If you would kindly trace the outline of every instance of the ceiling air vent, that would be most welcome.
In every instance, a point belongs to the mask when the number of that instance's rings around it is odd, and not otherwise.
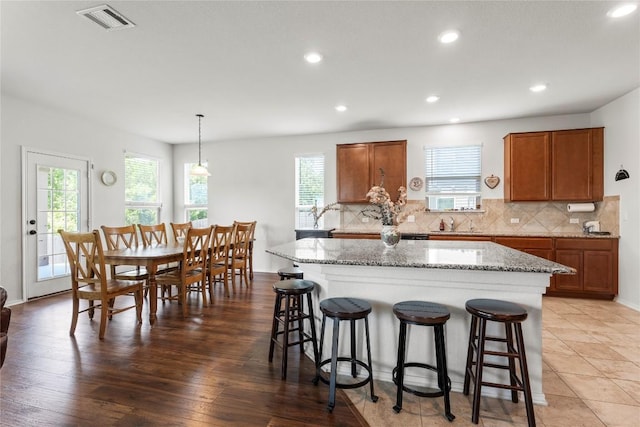
[[[75,13],[86,17],[100,26],[109,31],[127,28],[131,28],[136,25],[131,21],[109,6],[107,5],[100,6],[78,11]]]

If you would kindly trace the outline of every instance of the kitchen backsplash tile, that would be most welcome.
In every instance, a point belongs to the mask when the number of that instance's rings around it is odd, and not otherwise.
[[[595,211],[588,213],[568,213],[567,203],[551,202],[532,202],[506,203],[501,199],[486,199],[482,201],[482,212],[426,212],[419,209],[425,204],[420,201],[409,201],[405,209],[414,210],[415,222],[404,222],[400,224],[400,231],[407,233],[421,233],[438,230],[440,221],[444,219],[448,229],[451,216],[454,220],[456,231],[470,231],[471,226],[475,232],[503,234],[508,233],[518,234],[533,233],[581,233],[584,221],[599,220],[601,231],[608,231],[615,235],[619,235],[619,196],[606,196],[602,202],[597,202]],[[368,205],[341,205],[340,224],[336,227],[343,231],[366,232],[379,232],[381,225],[379,221],[371,219],[367,222],[363,222],[364,216],[359,212]],[[578,224],[569,223],[571,218],[578,219]],[[512,223],[512,218],[518,218],[518,223]]]

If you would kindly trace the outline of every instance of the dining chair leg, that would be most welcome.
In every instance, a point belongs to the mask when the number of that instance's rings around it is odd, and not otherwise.
[[[77,323],[79,313],[79,299],[75,297],[73,299],[73,311],[71,324],[70,329],[70,336],[73,336],[74,334]]]
[[[135,292],[134,296],[136,304],[136,313],[138,324],[142,324],[142,313],[143,295],[143,291],[139,290]]]
[[[108,301],[104,299],[100,302],[102,303],[101,311],[101,315],[99,331],[99,339],[104,339],[105,331],[106,331],[107,319],[110,315],[110,311],[109,309],[113,303],[112,301]]]

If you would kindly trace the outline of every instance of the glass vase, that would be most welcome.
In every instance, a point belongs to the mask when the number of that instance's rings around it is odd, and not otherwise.
[[[398,230],[398,225],[383,225],[381,232],[381,239],[384,244],[386,248],[394,248],[399,243],[400,239],[400,234]]]

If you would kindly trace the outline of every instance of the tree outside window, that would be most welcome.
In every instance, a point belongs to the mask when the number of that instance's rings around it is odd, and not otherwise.
[[[202,176],[192,175],[190,172],[197,163],[184,163],[184,179],[185,187],[184,192],[185,198],[184,202],[185,208],[185,221],[191,221],[195,227],[206,227],[208,224],[208,176]],[[207,162],[201,165],[208,167]]]
[[[158,170],[159,164],[158,160],[127,153],[125,156],[125,224],[143,224],[148,225],[160,223],[160,214],[161,204],[159,200],[158,179]]]

